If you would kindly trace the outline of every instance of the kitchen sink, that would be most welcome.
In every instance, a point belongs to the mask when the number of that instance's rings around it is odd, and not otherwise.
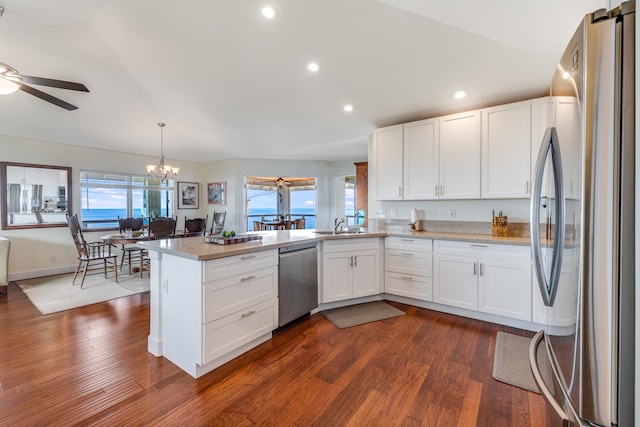
[[[330,230],[319,230],[314,232],[317,234],[326,235],[344,235],[363,234],[367,232],[360,230],[336,230],[338,231]]]

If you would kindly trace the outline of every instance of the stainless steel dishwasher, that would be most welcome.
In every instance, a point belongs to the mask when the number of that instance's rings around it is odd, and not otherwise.
[[[278,326],[281,327],[307,314],[312,310],[318,307],[318,295],[317,260],[318,252],[317,247],[315,243],[286,246],[279,249],[279,319]]]

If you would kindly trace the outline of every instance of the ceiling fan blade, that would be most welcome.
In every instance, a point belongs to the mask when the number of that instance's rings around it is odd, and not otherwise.
[[[34,96],[58,106],[70,111],[79,108],[75,106],[60,99],[38,90],[24,84],[21,84],[19,89]]]
[[[78,91],[89,92],[89,91],[84,84],[53,79],[38,77],[31,76],[21,75],[23,82],[33,84],[51,87]]]

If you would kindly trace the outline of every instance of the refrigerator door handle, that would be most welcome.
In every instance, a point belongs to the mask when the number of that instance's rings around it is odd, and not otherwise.
[[[562,261],[565,231],[565,209],[564,186],[562,171],[562,163],[558,136],[555,127],[551,127],[546,130],[537,159],[532,184],[530,232],[535,271],[544,304],[548,306],[553,306],[559,283]],[[556,222],[553,233],[553,253],[548,281],[544,269],[540,236],[540,208],[542,201],[542,182],[544,169],[549,155],[553,169]]]

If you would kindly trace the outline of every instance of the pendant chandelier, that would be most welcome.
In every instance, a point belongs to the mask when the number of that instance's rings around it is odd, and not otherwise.
[[[163,129],[166,123],[157,123],[160,128],[161,138],[161,155],[159,164],[157,165],[150,164],[146,166],[147,174],[161,181],[172,178],[179,173],[179,168],[165,163],[165,159],[163,151]]]

